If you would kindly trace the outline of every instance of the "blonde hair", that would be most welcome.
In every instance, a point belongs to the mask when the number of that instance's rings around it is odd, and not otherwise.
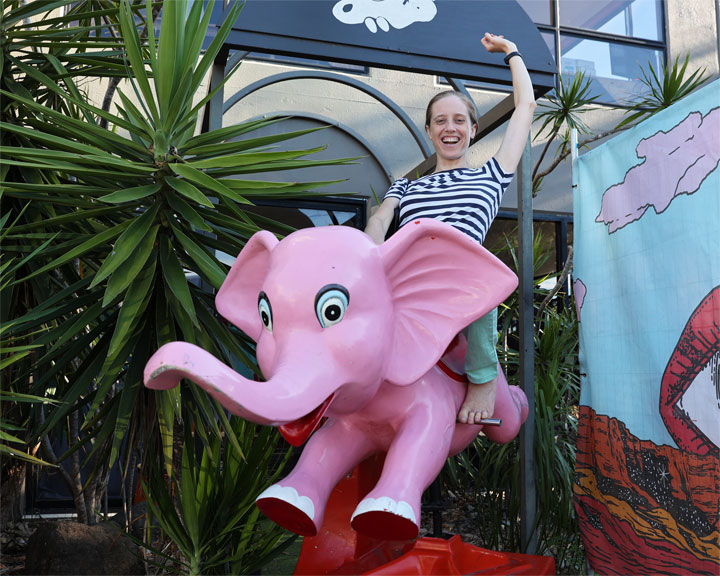
[[[473,101],[466,95],[464,93],[453,90],[446,90],[435,95],[429,102],[426,109],[425,123],[426,127],[430,125],[432,114],[432,106],[438,101],[447,97],[454,96],[461,100],[465,105],[472,124],[478,125],[478,118],[476,108]]]

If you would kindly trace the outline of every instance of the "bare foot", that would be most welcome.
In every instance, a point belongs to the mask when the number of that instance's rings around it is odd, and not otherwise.
[[[482,419],[491,418],[493,414],[494,409],[497,385],[497,377],[489,382],[478,384],[468,382],[468,388],[465,399],[461,407],[457,418],[460,423],[479,424]]]

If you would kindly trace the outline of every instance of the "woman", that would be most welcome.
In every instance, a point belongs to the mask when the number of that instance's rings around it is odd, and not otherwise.
[[[501,36],[486,33],[480,41],[488,52],[505,54],[505,61],[511,68],[515,109],[510,119],[500,147],[494,156],[480,169],[468,167],[468,147],[477,130],[477,119],[474,104],[460,92],[448,91],[437,94],[428,105],[426,113],[426,131],[436,151],[437,163],[433,173],[412,182],[405,178],[395,181],[387,192],[381,205],[368,222],[365,231],[378,245],[383,242],[396,208],[400,206],[400,225],[421,217],[437,218],[454,226],[482,244],[487,231],[499,208],[500,202],[524,151],[536,106],[531,80],[515,44]],[[475,424],[493,415],[497,381],[496,325],[497,309],[467,327],[466,332],[468,344],[465,366],[469,384],[465,400],[458,414],[458,422]]]

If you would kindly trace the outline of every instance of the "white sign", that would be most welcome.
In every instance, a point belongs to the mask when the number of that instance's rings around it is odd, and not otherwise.
[[[378,28],[385,32],[389,31],[390,27],[401,29],[417,22],[430,22],[438,12],[434,0],[340,0],[333,6],[333,15],[341,22],[347,24],[357,24],[364,23],[372,33],[376,33]]]

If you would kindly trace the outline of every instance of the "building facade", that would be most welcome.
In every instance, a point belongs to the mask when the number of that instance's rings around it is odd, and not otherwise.
[[[288,114],[295,118],[274,128],[281,131],[326,125],[326,129],[287,144],[292,148],[328,146],[322,154],[328,157],[358,157],[357,164],[319,172],[320,180],[341,178],[347,181],[328,188],[329,193],[353,192],[368,198],[371,208],[394,179],[410,174],[428,155],[417,135],[425,136],[423,127],[426,103],[435,93],[452,88],[444,77],[356,65],[349,65],[252,52],[243,55],[243,63],[225,87],[226,108],[222,122],[227,125],[276,114]],[[623,118],[628,105],[645,90],[641,68],[648,72],[689,56],[688,72],[701,68],[710,77],[716,77],[720,69],[718,29],[720,13],[719,0],[521,0],[517,2],[534,22],[556,61],[557,71],[567,83],[579,69],[592,79],[592,94],[597,97],[592,110],[582,115],[591,135],[609,131]],[[555,215],[566,219],[572,212],[570,162],[566,160],[547,176],[532,205],[540,219]],[[510,94],[506,86],[467,82],[467,88],[481,116]],[[503,133],[503,125],[470,148],[471,165],[480,165],[498,149]],[[502,207],[509,215],[517,206],[517,191],[513,185],[505,195]],[[406,113],[417,128],[414,134],[393,111],[396,106]],[[392,25],[387,33],[362,20],[356,26],[367,26],[369,34],[392,33]],[[542,137],[533,140],[533,156],[536,161],[544,144]],[[479,41],[485,30],[477,29],[477,51],[484,51]],[[511,38],[522,52],[524,38]],[[316,179],[312,174],[297,174],[297,179]],[[505,30],[487,30],[501,35]],[[454,41],[449,30],[447,42]],[[541,97],[538,112],[543,110]],[[356,87],[361,83],[369,90]]]

